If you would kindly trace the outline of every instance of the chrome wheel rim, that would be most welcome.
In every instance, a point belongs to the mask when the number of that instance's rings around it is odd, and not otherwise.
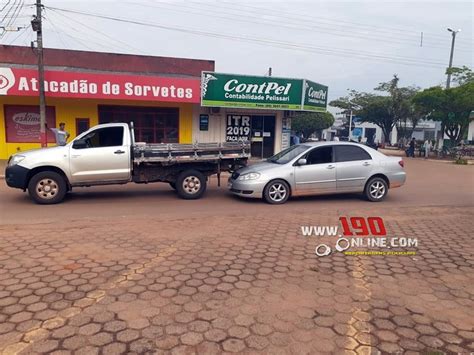
[[[184,191],[189,194],[194,194],[198,193],[201,187],[201,182],[199,178],[195,176],[189,176],[184,179],[184,180],[182,184],[183,188]]]
[[[284,200],[287,194],[287,190],[285,186],[283,184],[279,183],[274,183],[276,184],[271,185],[269,189],[269,196],[272,201],[276,202],[280,202]]]
[[[41,180],[37,183],[36,188],[37,195],[43,199],[48,200],[53,198],[57,195],[59,188],[59,187],[56,181],[52,179],[46,178]]]
[[[369,192],[371,197],[375,199],[379,199],[383,197],[385,194],[386,190],[385,186],[382,182],[378,181],[376,181],[370,185]]]

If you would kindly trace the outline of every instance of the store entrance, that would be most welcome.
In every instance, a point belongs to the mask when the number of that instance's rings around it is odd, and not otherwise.
[[[261,158],[267,158],[274,155],[275,131],[275,116],[261,115],[251,115],[251,153],[252,157]]]

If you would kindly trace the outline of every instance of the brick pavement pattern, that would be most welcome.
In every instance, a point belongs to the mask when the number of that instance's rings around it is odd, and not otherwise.
[[[89,221],[73,221],[62,226],[45,224],[0,226],[0,351],[5,354],[70,354],[169,353],[173,354],[264,353],[268,354],[373,353],[376,349],[383,353],[432,351],[466,353],[474,351],[474,249],[472,219],[474,208],[424,208],[384,211],[383,215],[389,236],[418,237],[417,256],[345,256],[340,253],[321,258],[313,254],[318,238],[301,236],[300,225],[336,225],[339,216],[329,212],[325,215],[286,214],[276,207],[274,215],[247,217],[235,215],[210,219],[161,219]],[[339,215],[350,216],[355,214],[341,209]],[[375,208],[372,215],[381,214]]]

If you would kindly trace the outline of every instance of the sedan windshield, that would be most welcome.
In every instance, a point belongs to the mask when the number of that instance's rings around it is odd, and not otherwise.
[[[310,146],[304,145],[294,145],[267,159],[268,162],[270,162],[278,164],[285,164],[292,160],[305,151],[310,148]]]

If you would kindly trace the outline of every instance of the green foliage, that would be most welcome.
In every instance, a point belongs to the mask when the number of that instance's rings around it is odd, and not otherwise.
[[[354,115],[361,117],[362,121],[376,124],[382,129],[386,142],[389,142],[390,133],[397,123],[402,136],[411,136],[412,131],[421,118],[421,113],[416,110],[411,101],[413,97],[420,89],[413,87],[398,87],[399,80],[398,76],[394,75],[392,80],[381,83],[374,89],[385,95],[376,95],[367,93],[359,92],[353,90],[346,96],[330,102],[331,106],[338,107],[345,110],[352,110]],[[411,128],[407,131],[407,121],[411,122]]]
[[[454,161],[455,164],[460,165],[468,165],[468,160],[460,157],[458,158]]]
[[[299,133],[303,133],[303,136],[307,138],[316,132],[319,132],[333,125],[334,121],[333,115],[329,112],[303,112],[296,115],[292,120],[292,129]]]
[[[446,70],[446,74],[451,74],[452,76],[452,80],[460,85],[462,85],[474,82],[474,73],[469,67],[465,66],[464,66],[460,68],[456,67],[449,68]]]
[[[462,140],[466,133],[471,119],[470,114],[474,107],[474,82],[470,82],[447,90],[440,87],[433,87],[422,91],[415,95],[413,101],[418,110],[427,116],[427,118],[432,120],[441,121],[447,135],[454,145],[458,143]]]

